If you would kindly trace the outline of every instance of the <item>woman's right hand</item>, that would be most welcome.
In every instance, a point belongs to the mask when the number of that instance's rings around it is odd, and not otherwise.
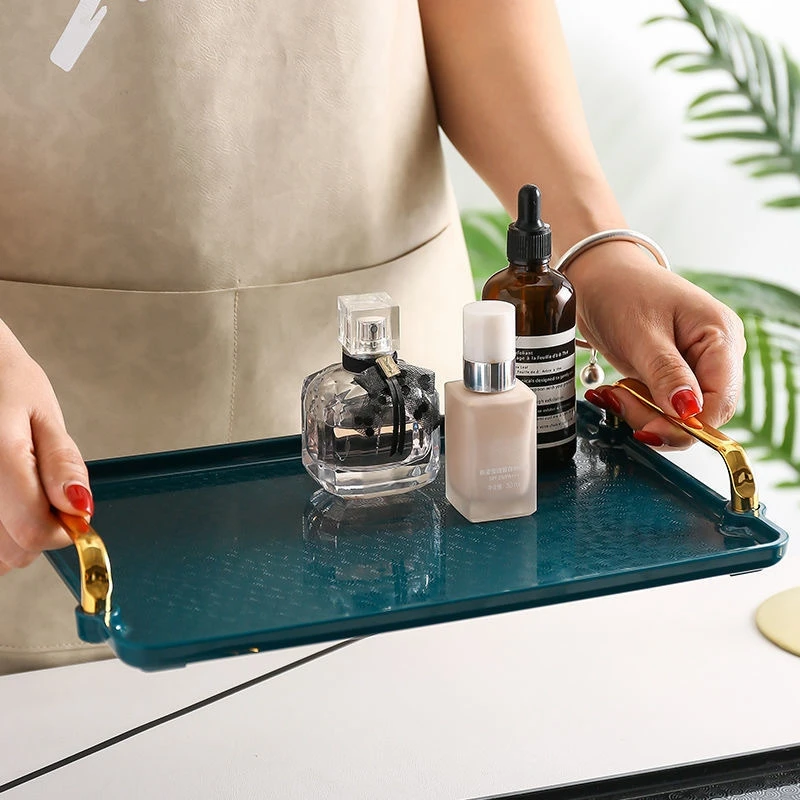
[[[62,413],[53,390],[43,370],[28,354],[6,326],[0,321],[0,574],[29,565],[42,551],[66,546],[71,542],[53,512],[53,508],[83,519],[87,522],[94,510],[86,466],[76,445],[67,433]]]

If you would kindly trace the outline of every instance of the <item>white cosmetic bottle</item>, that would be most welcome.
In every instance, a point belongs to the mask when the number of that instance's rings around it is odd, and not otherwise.
[[[446,434],[445,455],[447,500],[470,522],[480,522],[526,516],[536,511],[536,395],[515,377],[516,337],[514,306],[503,301],[478,301],[465,306],[463,314],[464,336],[464,380],[445,384]]]

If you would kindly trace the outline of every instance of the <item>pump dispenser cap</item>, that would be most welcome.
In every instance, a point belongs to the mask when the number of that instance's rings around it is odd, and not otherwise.
[[[463,310],[464,360],[464,383],[467,388],[477,392],[496,392],[509,390],[515,385],[516,348],[515,307],[507,302],[490,300],[473,302],[466,305]]]
[[[507,237],[507,256],[510,263],[525,264],[549,260],[552,252],[550,225],[541,220],[541,192],[536,185],[526,184],[518,192],[518,219],[509,225]]]
[[[372,357],[396,352],[399,335],[399,307],[386,292],[369,294],[339,296],[338,301],[339,339],[345,353],[357,358]]]

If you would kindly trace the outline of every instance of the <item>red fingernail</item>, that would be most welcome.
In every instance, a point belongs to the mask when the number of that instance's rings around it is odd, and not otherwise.
[[[657,435],[647,431],[636,431],[632,434],[636,440],[647,445],[655,447],[662,446],[664,443],[662,439]]]
[[[90,524],[88,520],[83,517],[74,515],[67,514],[59,510],[58,515],[63,524],[73,533],[84,534],[90,530]]]
[[[610,389],[601,389],[600,393],[606,403],[607,408],[617,415],[622,415],[622,406],[620,402]]]
[[[698,419],[694,417],[689,417],[683,420],[685,425],[692,428],[696,430],[703,430],[703,426],[702,422]]]
[[[671,398],[671,403],[680,418],[683,420],[696,415],[702,410],[699,402],[692,389],[683,389],[675,392]]]
[[[602,395],[596,390],[590,389],[586,391],[584,396],[587,401],[604,410],[608,410],[608,405]]]
[[[94,515],[94,504],[92,496],[90,492],[87,488],[80,484],[73,483],[64,487],[64,491],[67,498],[74,508],[79,511],[90,515]]]

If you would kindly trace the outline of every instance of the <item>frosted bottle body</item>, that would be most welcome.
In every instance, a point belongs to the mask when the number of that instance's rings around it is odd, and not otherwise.
[[[520,381],[507,391],[485,394],[470,390],[460,381],[445,384],[446,424],[446,495],[449,502],[472,523],[526,516],[536,512],[537,449],[536,444],[536,395]]]

